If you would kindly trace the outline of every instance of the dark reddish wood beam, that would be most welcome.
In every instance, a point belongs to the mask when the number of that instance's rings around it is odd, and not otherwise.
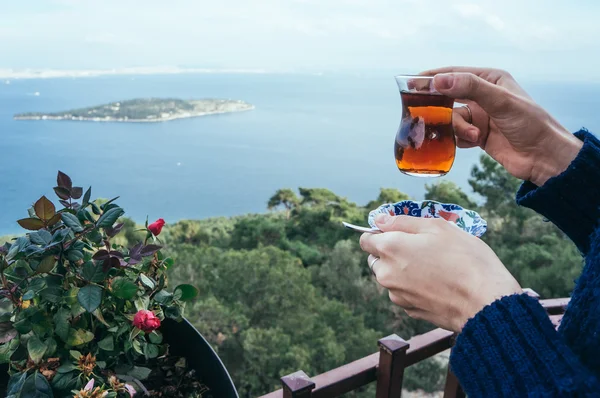
[[[314,377],[304,379],[303,383],[315,383],[310,395],[285,395],[286,398],[291,396],[300,397],[328,398],[335,397],[359,388],[377,380],[377,374],[380,361],[380,353],[378,352]],[[455,333],[441,329],[436,329],[430,332],[416,336],[406,342],[410,345],[401,363],[406,367],[431,357],[452,347],[454,343]],[[563,313],[569,302],[569,298],[540,300],[540,304],[547,310],[550,315],[559,315]],[[283,390],[277,390],[261,398],[284,398]],[[556,326],[560,320],[561,316],[550,316]],[[452,378],[446,388],[455,389]],[[461,397],[459,387],[456,387],[456,397]],[[286,383],[283,377],[282,382]]]

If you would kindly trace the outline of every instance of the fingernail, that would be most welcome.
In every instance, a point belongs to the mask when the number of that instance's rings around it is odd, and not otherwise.
[[[390,215],[386,214],[378,214],[375,218],[375,219],[376,224],[383,225],[381,224],[386,224],[391,217]]]
[[[449,74],[439,74],[434,76],[434,87],[439,90],[441,89],[442,90],[449,89],[453,86],[454,76]]]

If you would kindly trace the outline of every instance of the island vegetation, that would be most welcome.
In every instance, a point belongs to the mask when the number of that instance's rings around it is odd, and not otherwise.
[[[363,253],[358,244],[359,234],[341,227],[341,220],[365,226],[368,211],[381,204],[406,199],[407,195],[393,188],[382,189],[373,201],[364,205],[358,205],[324,188],[300,188],[297,192],[290,189],[280,189],[266,202],[271,211],[267,213],[195,221],[185,220],[166,226],[161,236],[166,250],[180,266],[170,273],[170,284],[189,283],[199,287],[200,296],[187,306],[186,315],[213,345],[229,370],[242,397],[255,397],[278,388],[280,377],[300,369],[312,376],[375,352],[378,338],[395,333],[406,339],[432,329],[431,325],[407,317],[401,309],[390,303],[387,293],[372,279]],[[530,287],[545,297],[563,297],[568,295],[583,264],[576,247],[554,226],[532,211],[515,206],[514,194],[520,183],[490,158],[484,156],[472,171],[471,185],[479,200],[475,200],[448,180],[427,186],[426,198],[455,203],[479,211],[489,224],[489,230],[483,237],[524,287]],[[444,373],[443,363],[434,359],[410,367],[405,375],[405,388],[429,391],[441,390]],[[139,240],[136,223],[126,218],[120,244],[129,245]],[[371,397],[375,395],[373,385],[346,395],[350,397]],[[436,250],[444,250],[444,243],[440,242]]]
[[[122,101],[96,106],[51,113],[33,112],[15,114],[14,120],[57,120],[80,121],[111,122],[161,122],[185,118],[197,117],[209,115],[245,111],[254,109],[253,105],[239,100],[215,99],[186,100],[169,98],[165,99],[159,98],[146,98]]]

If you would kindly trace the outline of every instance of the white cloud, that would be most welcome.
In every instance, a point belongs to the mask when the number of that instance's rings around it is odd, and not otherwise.
[[[580,2],[576,9],[556,0],[505,0],[500,8],[496,1],[408,0],[173,0],[53,0],[31,0],[0,6],[0,67],[106,68],[131,66],[188,65],[212,67],[293,69],[394,68],[409,71],[449,63],[493,65],[534,74],[533,65],[543,65],[549,72],[563,70],[563,54],[589,56],[600,52],[600,28],[596,22],[600,5]]]

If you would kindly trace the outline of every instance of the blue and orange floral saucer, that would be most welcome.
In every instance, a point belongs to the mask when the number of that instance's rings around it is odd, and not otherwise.
[[[467,209],[455,204],[445,204],[430,200],[422,201],[413,201],[407,200],[392,204],[385,204],[370,212],[368,218],[368,223],[372,228],[377,229],[374,220],[375,216],[381,213],[393,216],[404,215],[415,217],[430,218],[442,218],[455,225],[465,231],[477,237],[481,237],[487,231],[487,223],[477,212]]]

